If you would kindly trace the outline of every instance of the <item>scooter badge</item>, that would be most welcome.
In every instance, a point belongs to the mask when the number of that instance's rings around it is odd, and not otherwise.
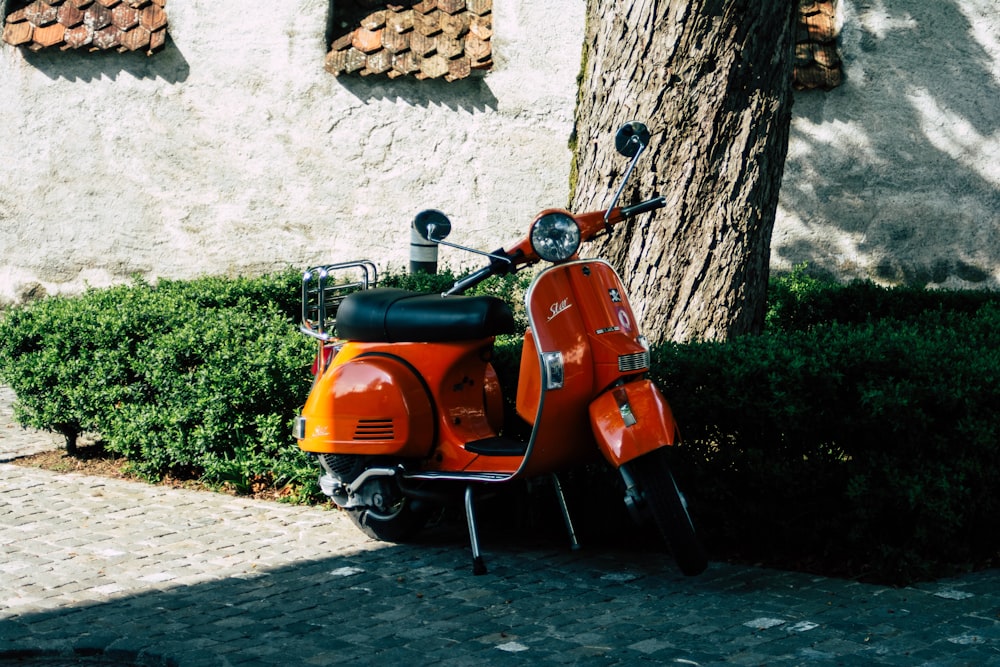
[[[550,316],[548,317],[548,321],[551,321],[561,313],[569,308],[573,305],[566,299],[564,299],[560,302],[553,303],[550,307]]]

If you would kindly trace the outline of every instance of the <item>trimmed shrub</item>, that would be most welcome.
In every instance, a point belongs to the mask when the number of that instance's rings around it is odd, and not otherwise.
[[[724,344],[666,345],[656,351],[654,371],[680,422],[687,442],[677,450],[700,530],[721,552],[799,567],[815,563],[825,571],[835,568],[893,583],[923,578],[989,560],[1000,548],[1000,502],[990,490],[1000,487],[1000,433],[993,417],[1000,391],[1000,307],[987,303],[972,313],[927,308],[909,320],[885,319],[859,324],[811,324],[809,331],[777,331]]]
[[[8,311],[0,322],[0,378],[17,393],[16,419],[24,425],[63,434],[70,454],[82,432],[95,432],[108,449],[127,458],[132,471],[152,480],[169,475],[199,476],[211,484],[225,484],[244,492],[260,486],[294,484],[314,489],[316,472],[307,455],[296,448],[289,426],[308,393],[315,344],[296,330],[300,309],[300,271],[292,270],[256,278],[208,277],[190,281],[160,280],[155,286],[142,282],[88,291],[77,297],[54,297]],[[386,275],[381,284],[428,292],[443,292],[456,278],[447,272],[437,275]],[[526,278],[511,275],[472,293],[522,294]]]
[[[810,276],[805,265],[800,265],[788,274],[772,280],[769,285],[768,294],[767,330],[797,331],[834,323],[858,324],[885,319],[908,321],[922,318],[926,313],[947,312],[973,314],[986,304],[1000,302],[996,293],[981,291],[926,290],[915,287],[881,287],[869,281],[859,281],[843,284],[823,280]]]
[[[994,415],[1000,389],[1000,297],[994,294],[887,290],[868,284],[830,285],[797,272],[773,282],[767,332],[726,343],[667,344],[654,349],[652,375],[672,404],[686,441],[674,451],[678,477],[689,498],[698,529],[716,556],[898,583],[936,576],[989,561],[1000,552],[1000,427]],[[293,441],[289,426],[308,392],[315,344],[298,332],[300,272],[293,270],[255,279],[206,278],[94,289],[77,298],[54,297],[5,312],[0,319],[0,378],[17,392],[16,417],[22,424],[63,433],[70,448],[81,431],[97,432],[109,449],[127,456],[133,469],[151,479],[173,474],[197,475],[243,492],[287,484],[297,498],[316,497],[315,466]],[[519,336],[501,336],[495,345],[494,364],[507,392],[510,427],[525,427],[512,410],[522,341]],[[531,277],[523,274],[485,283],[473,291],[507,298],[523,321],[523,292]],[[447,290],[456,276],[447,272],[434,276],[385,275],[380,284],[430,292]],[[618,525],[621,506],[593,502],[587,522]],[[582,472],[574,478],[587,497],[597,497],[590,480],[608,480],[608,475]]]
[[[299,477],[299,467],[308,462],[291,439],[290,422],[308,390],[313,347],[292,325],[288,313],[298,313],[298,272],[291,272],[254,279],[205,278],[193,281],[162,281],[154,287],[143,282],[89,291],[79,297],[55,297],[9,311],[0,323],[0,377],[17,392],[16,418],[24,425],[63,433],[71,451],[77,435],[85,431],[97,432],[108,449],[127,457],[133,470],[150,479],[181,473],[203,475],[208,482],[248,486],[254,478],[280,482]]]
[[[80,432],[97,430],[106,407],[135,400],[138,380],[131,361],[148,352],[144,341],[165,329],[178,317],[182,317],[172,300],[156,298],[148,285],[138,283],[134,286],[89,291],[81,298],[54,297],[9,311],[0,323],[0,374],[18,395],[14,416],[24,425],[57,432],[66,437],[68,450],[72,450]]]

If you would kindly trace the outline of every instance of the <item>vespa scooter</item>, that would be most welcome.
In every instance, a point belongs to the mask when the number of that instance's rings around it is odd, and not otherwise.
[[[369,536],[386,541],[405,541],[423,527],[436,504],[463,492],[475,574],[486,572],[479,544],[473,496],[485,488],[535,476],[550,474],[574,548],[577,542],[557,473],[602,459],[619,471],[624,483],[626,505],[636,518],[653,517],[683,573],[694,576],[706,569],[706,557],[668,464],[669,450],[680,442],[677,424],[663,395],[648,377],[650,348],[639,330],[622,281],[607,261],[577,257],[581,243],[611,232],[618,222],[665,206],[662,196],[627,207],[616,207],[619,197],[650,137],[647,126],[635,121],[625,124],[616,134],[616,148],[632,160],[608,209],[577,215],[562,209],[543,210],[531,224],[526,238],[489,254],[446,242],[452,224],[442,212],[430,210],[417,214],[413,225],[424,240],[485,255],[489,265],[459,280],[442,295],[378,287],[375,265],[365,261],[312,268],[303,275],[302,332],[319,339],[314,384],[294,428],[299,447],[316,455],[322,468],[320,487]],[[524,299],[530,327],[524,332],[515,412],[531,426],[530,436],[517,438],[504,429],[503,393],[491,360],[496,335],[516,333],[511,307],[498,297],[461,295],[487,278],[521,270],[541,262],[550,263],[532,281]],[[354,270],[357,280],[337,283],[332,276]]]

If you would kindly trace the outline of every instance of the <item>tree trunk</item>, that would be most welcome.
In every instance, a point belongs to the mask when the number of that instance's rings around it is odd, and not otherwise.
[[[626,164],[614,151],[613,133],[620,124],[633,118],[648,123],[653,139],[621,201],[625,205],[662,193],[668,207],[618,227],[600,250],[624,276],[637,314],[650,341],[723,340],[761,329],[765,312],[771,235],[788,140],[796,0],[637,0],[633,3],[589,0],[584,71],[576,122],[576,172],[572,208],[575,212],[605,208]]]

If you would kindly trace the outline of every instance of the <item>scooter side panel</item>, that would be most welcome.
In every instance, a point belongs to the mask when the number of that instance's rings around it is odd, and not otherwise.
[[[424,457],[430,452],[435,431],[433,410],[426,390],[418,377],[403,363],[388,356],[356,356],[345,362],[336,363],[317,381],[302,412],[305,419],[304,436],[298,443],[303,450],[319,453],[386,455],[406,457]]]
[[[504,400],[502,390],[497,373],[492,364],[487,364],[484,372],[483,385],[483,395],[486,421],[491,430],[496,434],[502,431],[504,420]]]
[[[668,403],[659,390],[651,381],[644,379],[625,384],[603,393],[591,403],[589,408],[590,422],[602,454],[615,467],[660,447],[676,444],[680,441],[678,427]]]
[[[542,388],[542,382],[539,356],[532,331],[529,327],[525,333],[523,339],[518,381],[516,403],[516,409],[519,416],[529,423],[534,423],[536,419],[541,400]]]
[[[590,402],[593,382],[593,366],[589,342],[582,319],[582,308],[573,287],[567,266],[557,266],[545,271],[536,279],[526,298],[535,352],[525,349],[522,374],[529,363],[530,375],[538,378],[537,394],[531,396],[518,392],[518,410],[521,416],[536,414],[532,451],[521,473],[526,475],[537,474],[588,461],[596,455],[594,439],[587,414],[587,406]],[[559,388],[546,387],[546,373],[541,370],[541,356],[549,352],[562,354],[562,382]]]

